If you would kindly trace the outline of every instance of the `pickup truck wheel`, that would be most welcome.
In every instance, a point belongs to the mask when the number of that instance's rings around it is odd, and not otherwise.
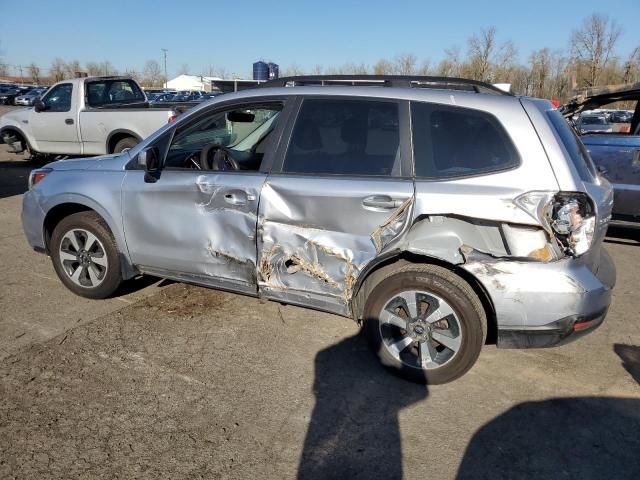
[[[96,212],[80,212],[66,217],[55,227],[51,239],[50,251],[54,268],[58,276],[65,286],[78,295],[88,298],[101,299],[109,297],[120,285],[123,281],[117,247],[110,231],[103,219]]]
[[[371,346],[383,365],[402,377],[418,383],[439,384],[450,382],[466,373],[476,361],[486,338],[486,317],[481,302],[471,287],[461,278],[445,268],[434,265],[421,265],[409,264],[392,271],[374,287],[366,300],[364,311],[364,328]]]
[[[127,137],[118,141],[114,147],[113,153],[120,153],[127,149],[129,149],[135,146],[138,142],[135,138],[131,137]]]

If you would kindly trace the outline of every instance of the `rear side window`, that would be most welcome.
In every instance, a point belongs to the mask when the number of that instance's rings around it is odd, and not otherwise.
[[[485,112],[471,109],[426,103],[412,102],[411,106],[412,116],[412,126],[415,166],[415,175],[419,177],[438,178],[446,178],[476,175],[499,171],[516,167],[520,161],[517,151],[505,130],[494,116]]]
[[[546,113],[554,129],[568,153],[570,158],[580,177],[584,181],[589,182],[593,182],[596,176],[596,169],[589,155],[581,141],[565,119],[557,110],[548,110]]]
[[[400,163],[399,121],[397,102],[388,102],[357,100],[353,101],[312,99],[304,101],[296,121],[282,171],[290,173],[351,175],[370,175],[375,176],[397,174]]]
[[[105,80],[86,83],[86,88],[87,104],[91,107],[95,108],[106,107],[117,104],[126,104],[144,102],[146,99],[143,93],[134,81],[126,79],[118,80]]]

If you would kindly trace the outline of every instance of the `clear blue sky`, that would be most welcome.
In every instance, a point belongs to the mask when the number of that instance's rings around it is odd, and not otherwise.
[[[35,63],[46,69],[55,57],[82,62],[110,60],[118,69],[141,70],[147,59],[161,60],[161,48],[168,48],[168,68],[170,77],[184,64],[188,64],[192,73],[206,72],[211,64],[242,76],[250,76],[252,62],[259,59],[272,60],[284,67],[295,64],[304,69],[311,69],[314,65],[337,66],[348,62],[372,64],[381,58],[392,58],[399,53],[411,53],[434,64],[442,58],[444,48],[457,44],[464,52],[467,37],[483,28],[494,25],[498,28],[498,41],[513,40],[523,62],[531,50],[541,48],[566,49],[571,31],[580,25],[583,18],[593,13],[606,13],[623,27],[617,51],[624,56],[640,43],[640,0],[523,0],[501,1],[487,0],[431,2],[414,0],[313,1],[195,0],[181,1],[119,0],[96,1],[60,0],[0,0],[0,54],[2,61],[13,65]]]

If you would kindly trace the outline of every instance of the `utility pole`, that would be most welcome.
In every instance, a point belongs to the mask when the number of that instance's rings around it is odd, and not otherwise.
[[[167,74],[167,55],[168,49],[164,48],[162,48],[161,51],[163,52],[164,68],[164,80],[165,78],[164,84],[164,88],[166,88],[167,83],[168,79]]]

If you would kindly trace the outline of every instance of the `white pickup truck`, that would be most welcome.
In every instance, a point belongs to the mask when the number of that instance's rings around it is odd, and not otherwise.
[[[44,96],[31,107],[9,112],[0,117],[0,143],[7,143],[15,154],[27,150],[34,154],[79,155],[95,155],[118,153],[133,146],[163,125],[173,120],[178,113],[170,107],[151,108],[143,91],[133,79],[126,77],[90,77],[65,80],[52,86]]]

